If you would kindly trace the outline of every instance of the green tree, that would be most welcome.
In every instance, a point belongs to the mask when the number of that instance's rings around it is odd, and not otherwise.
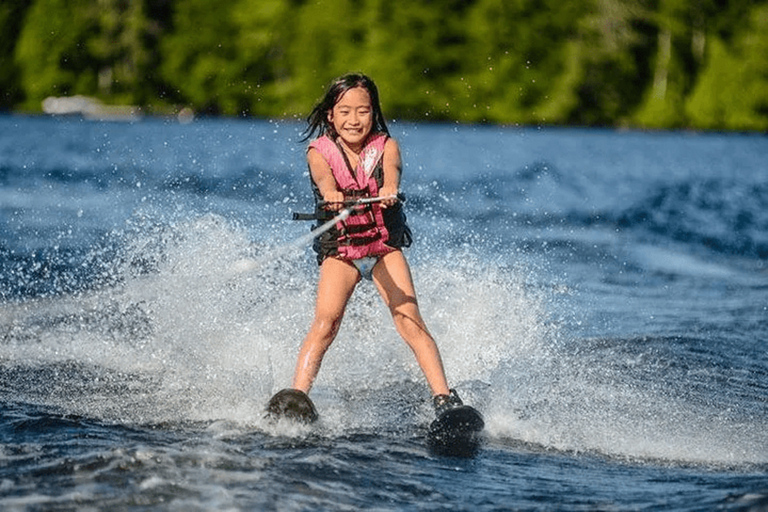
[[[21,26],[20,20],[23,19],[29,6],[29,2],[25,0],[5,0],[0,6],[0,110],[9,109],[23,98],[23,93],[20,81],[20,74],[19,69],[14,59],[14,54],[18,39]]]
[[[354,40],[360,41],[360,49],[356,53],[359,68],[373,75],[379,86],[390,116],[417,119],[451,119],[460,112],[463,91],[455,85],[467,70],[468,62],[468,37],[464,23],[473,2],[450,0],[436,3],[428,0],[419,0],[411,2],[388,2],[381,0],[371,0],[366,6],[361,24],[361,29]]]
[[[153,70],[157,65],[152,46],[151,21],[147,16],[145,3],[141,1],[113,0],[97,0],[95,14],[98,31],[87,39],[87,50],[92,59],[92,66],[96,68],[98,78],[97,83],[99,96],[121,103],[136,103],[147,104],[153,100],[157,92],[155,85],[156,79]]]
[[[180,98],[192,104],[195,109],[215,113],[238,115],[248,111],[250,87],[244,80],[240,56],[236,43],[239,33],[232,17],[232,8],[230,4],[209,0],[177,0],[174,5],[172,29],[163,39],[160,46],[162,55],[161,73],[163,78]]]
[[[649,0],[594,0],[587,13],[578,20],[579,31],[577,40],[573,43],[580,70],[574,93],[577,97],[572,110],[566,122],[585,125],[607,125],[617,123],[625,124],[630,114],[638,107],[650,75],[650,65],[647,49],[651,46],[652,28],[648,22],[652,13]]]
[[[766,129],[767,0],[418,0],[394,3],[387,0],[238,0],[223,4],[214,0],[5,0],[0,7],[0,108],[23,100],[25,108],[37,108],[47,95],[93,94],[108,102],[135,103],[149,107],[156,103],[186,103],[200,111],[229,115],[304,116],[332,78],[351,70],[370,74],[379,84],[386,115],[397,118],[531,124],[629,125],[664,128],[693,126],[709,128]]]
[[[768,4],[756,6],[745,16],[745,20],[731,37],[732,43],[728,44],[719,36],[711,36],[706,66],[700,76],[696,87],[686,103],[686,112],[695,127],[709,129],[750,130],[768,131],[768,36]]]
[[[708,25],[712,24],[720,10],[713,0],[666,0],[660,2],[653,15],[652,19],[656,32],[656,40],[652,80],[646,90],[643,103],[633,117],[640,125],[655,128],[687,126],[687,119],[684,107],[686,97],[690,94],[703,61]]]
[[[478,0],[465,22],[469,35],[469,51],[465,57],[471,69],[469,73],[454,77],[453,88],[458,91],[463,87],[466,101],[458,113],[463,120],[513,123],[554,123],[564,120],[575,107],[574,85],[578,82],[580,74],[578,48],[572,44],[576,34],[575,20],[583,13],[585,3],[573,0],[568,1],[538,0],[533,2],[521,0]]]
[[[28,108],[37,108],[41,100],[50,95],[92,95],[111,102],[147,104],[157,97],[159,85],[152,71],[158,63],[153,50],[159,35],[160,21],[147,18],[147,7],[149,2],[121,0],[36,0],[26,16],[15,52],[16,63],[19,68]],[[156,1],[153,13],[159,13]]]
[[[232,18],[236,33],[235,44],[244,80],[248,84],[244,92],[243,104],[248,104],[251,115],[268,116],[287,115],[284,106],[295,93],[290,90],[295,83],[289,58],[292,40],[300,31],[294,16],[301,3],[294,0],[268,0],[255,3],[250,0],[242,0],[233,7]]]
[[[271,96],[278,99],[281,108],[275,114],[283,116],[307,114],[312,103],[322,95],[324,88],[331,79],[357,67],[359,62],[354,45],[359,42],[359,20],[365,1],[338,0],[333,2],[282,2],[281,8],[262,15],[262,23],[253,25],[258,29],[271,35],[271,46],[280,56],[279,69],[273,68],[278,79],[270,90]]]
[[[678,126],[682,124],[683,117],[680,107],[682,98],[681,81],[681,64],[677,54],[673,52],[673,37],[678,36],[683,28],[680,18],[680,13],[685,10],[687,0],[668,0],[661,3],[654,17],[657,39],[655,51],[653,78],[650,87],[646,90],[644,102],[635,115],[635,120],[642,125],[655,128],[669,125]]]
[[[93,94],[97,88],[97,72],[92,63],[92,57],[88,54],[86,42],[90,36],[97,32],[98,27],[91,0],[37,0],[32,6],[26,17],[15,52],[16,63],[20,71],[21,83],[26,96],[27,108],[39,108],[40,101],[50,95]]]

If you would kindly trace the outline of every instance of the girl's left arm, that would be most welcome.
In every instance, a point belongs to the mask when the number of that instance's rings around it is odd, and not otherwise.
[[[379,197],[392,196],[396,196],[399,190],[400,177],[402,170],[402,165],[399,147],[395,139],[389,138],[385,143],[383,159],[383,183],[379,193]],[[382,205],[386,207],[394,204],[397,199],[390,199],[382,202]]]

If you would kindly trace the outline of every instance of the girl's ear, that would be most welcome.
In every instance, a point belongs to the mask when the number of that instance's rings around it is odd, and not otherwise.
[[[328,122],[332,124],[333,122],[333,110],[331,109],[330,108],[327,112],[327,118]]]

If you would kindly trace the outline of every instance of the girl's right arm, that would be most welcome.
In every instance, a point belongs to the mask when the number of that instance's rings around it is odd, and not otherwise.
[[[344,200],[343,193],[338,190],[337,184],[329,165],[318,151],[313,148],[308,149],[307,158],[311,177],[320,192],[324,201],[331,203],[330,209],[337,210],[341,208]]]

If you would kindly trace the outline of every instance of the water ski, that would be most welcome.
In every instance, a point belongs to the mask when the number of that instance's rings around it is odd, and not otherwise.
[[[283,389],[274,395],[270,400],[267,407],[267,416],[275,420],[282,419],[288,419],[296,422],[305,423],[311,423],[317,420],[318,416],[317,412],[313,403],[306,393],[296,389]]]
[[[427,436],[428,445],[431,451],[439,455],[462,457],[472,457],[477,451],[481,441],[480,433],[484,427],[484,421],[481,414],[471,406],[462,405],[448,410],[442,413],[431,423]]]

